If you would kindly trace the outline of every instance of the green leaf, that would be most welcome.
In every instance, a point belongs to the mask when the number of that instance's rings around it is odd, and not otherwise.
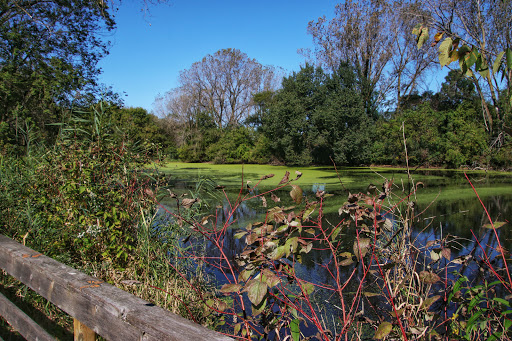
[[[438,49],[440,53],[439,56],[440,65],[443,67],[443,66],[448,65],[451,61],[450,53],[453,45],[451,44],[453,43],[452,39],[448,37],[441,44]]]
[[[486,61],[482,55],[481,54],[478,58],[478,60],[480,60],[478,68],[475,69],[480,73],[480,74],[483,78],[487,78],[490,77],[490,71],[488,65]]]
[[[330,237],[331,241],[335,241],[337,237],[341,231],[341,226],[339,226],[335,228],[332,232]]]
[[[506,222],[502,222],[498,221],[491,224],[492,223],[487,223],[483,225],[484,228],[491,229],[492,229],[494,225],[495,230],[496,229],[500,228],[506,224]]]
[[[287,240],[285,244],[285,248],[287,255],[287,257],[290,253],[290,251],[293,253],[297,251],[298,241],[298,237],[292,237]]]
[[[306,282],[302,282],[302,289],[306,295],[311,295],[312,292],[313,294],[314,289],[314,285],[312,283]]]
[[[299,341],[300,337],[300,331],[299,327],[300,321],[299,319],[295,319],[290,322],[290,330],[294,341]]]
[[[506,55],[506,62],[507,68],[508,70],[512,69],[512,50],[509,48],[508,47],[505,51]]]
[[[291,183],[292,189],[290,192],[290,195],[293,200],[296,204],[300,204],[302,202],[303,196],[303,192],[301,188],[298,185],[292,184]]]
[[[422,27],[419,34],[417,42],[417,48],[420,49],[429,38],[428,29],[428,27]]]
[[[508,301],[501,298],[493,298],[493,300],[502,304],[506,306],[510,307],[510,303]]]
[[[419,24],[416,24],[412,31],[412,35],[413,34],[417,36],[421,33],[422,24],[418,23]]]
[[[243,236],[247,234],[247,232],[246,231],[243,231],[236,233],[234,236],[235,239],[239,239],[243,237]]]
[[[482,315],[484,311],[483,310],[479,310],[481,311],[478,311],[470,317],[468,321],[467,320],[466,331],[468,333],[470,333],[472,329],[472,327],[477,319]]]
[[[476,63],[478,59],[479,55],[479,53],[477,49],[475,48],[473,48],[469,54],[465,57],[465,65],[466,65],[468,69]]]
[[[309,219],[309,218],[316,208],[317,204],[316,203],[312,205],[308,208],[308,209],[304,211],[302,218],[302,221],[305,221]]]
[[[493,73],[496,74],[499,70],[500,65],[501,67],[501,63],[504,53],[505,55],[505,51],[503,51],[499,53],[493,65]]]
[[[284,257],[286,253],[287,249],[286,246],[282,245],[273,250],[271,254],[269,255],[271,259],[276,260],[278,260]],[[289,251],[289,248],[288,249]]]
[[[263,300],[267,293],[268,287],[268,285],[260,279],[254,279],[247,282],[244,291],[247,292],[249,300],[256,306],[259,306],[260,304]]]
[[[375,334],[374,338],[377,339],[383,339],[389,335],[392,329],[392,324],[388,322],[382,322],[379,326]]]

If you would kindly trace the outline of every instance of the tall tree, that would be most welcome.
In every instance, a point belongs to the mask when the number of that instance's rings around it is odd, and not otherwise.
[[[283,80],[282,89],[278,90],[266,107],[263,117],[263,131],[268,138],[272,151],[276,157],[288,164],[331,164],[331,156],[338,164],[358,164],[367,162],[369,154],[371,118],[365,112],[363,96],[361,95],[357,86],[357,74],[353,67],[347,64],[342,64],[337,71],[330,74],[325,73],[322,68],[307,65]]]
[[[334,71],[343,63],[349,63],[354,65],[359,74],[361,91],[365,101],[365,107],[370,111],[389,100],[389,96],[394,93],[396,105],[399,105],[401,97],[407,96],[416,90],[425,71],[432,65],[433,53],[429,51],[418,51],[406,36],[410,33],[410,29],[405,29],[418,21],[411,19],[424,14],[420,9],[416,1],[400,0],[395,1],[387,0],[365,0],[361,1],[349,0],[336,5],[334,18],[328,21],[325,16],[309,23],[308,31],[312,36],[315,47],[314,56],[317,62],[327,70]],[[301,51],[308,56],[310,51]]]
[[[254,110],[253,95],[261,91],[274,90],[277,86],[278,73],[272,66],[263,66],[254,59],[249,58],[246,54],[237,49],[221,49],[212,55],[207,55],[199,62],[194,63],[190,68],[180,72],[179,81],[180,86],[166,94],[169,113],[173,115],[188,116],[193,113],[204,112],[210,114],[219,128],[229,125],[237,125],[244,121]],[[179,103],[181,108],[176,107]],[[177,110],[181,113],[173,112]]]
[[[54,1],[32,0],[20,0],[18,1],[1,1],[0,6],[0,122],[6,122],[11,126],[18,126],[28,125],[28,119],[42,129],[49,123],[60,119],[59,108],[80,96],[80,92],[95,84],[99,70],[96,63],[107,53],[107,44],[102,38],[101,34],[113,29],[115,24],[104,2],[93,0],[70,0]]]

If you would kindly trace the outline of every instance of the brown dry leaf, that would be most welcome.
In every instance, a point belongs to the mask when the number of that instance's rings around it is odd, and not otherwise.
[[[290,191],[290,195],[293,200],[296,204],[300,204],[302,202],[303,196],[303,192],[301,188],[299,186],[292,184],[292,190]]]
[[[438,295],[428,298],[422,303],[420,308],[423,309],[428,310],[432,304],[436,301],[442,296],[439,295]]]
[[[428,271],[421,271],[419,275],[421,281],[428,284],[433,284],[439,281],[440,281],[440,277],[436,274]]]
[[[448,248],[444,248],[441,250],[441,254],[445,259],[450,260],[451,260],[451,250]]]
[[[194,203],[196,203],[200,202],[200,199],[198,198],[192,199],[186,198],[182,200],[181,205],[183,207],[187,209],[190,209]]]
[[[275,202],[279,202],[282,200],[272,192],[271,195],[271,199]]]
[[[359,238],[359,242],[358,240],[354,241],[353,248],[354,253],[356,257],[358,260],[364,257],[368,251],[370,244],[371,240],[368,238]]]
[[[286,171],[285,175],[279,183],[278,185],[279,185],[289,182],[289,178],[290,172],[288,171]]]
[[[426,247],[427,248],[428,248],[438,243],[436,242],[438,241],[433,240],[429,240],[428,242],[427,240]]]
[[[262,203],[263,207],[265,207],[266,209],[267,205],[267,201],[265,197],[263,196],[261,196]]]
[[[261,180],[264,180],[274,177],[274,174],[271,173],[271,174],[266,175],[261,178]]]

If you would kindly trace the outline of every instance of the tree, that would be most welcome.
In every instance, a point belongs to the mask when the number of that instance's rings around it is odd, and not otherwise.
[[[409,95],[416,90],[423,74],[432,65],[433,53],[429,51],[417,51],[406,36],[410,29],[403,29],[416,22],[417,15],[424,15],[415,1],[405,1],[371,0],[357,1],[349,0],[336,5],[334,18],[327,22],[325,16],[309,23],[308,32],[312,35],[315,46],[314,54],[318,63],[330,71],[336,71],[342,63],[349,63],[354,65],[359,75],[361,91],[364,98],[367,111],[371,111],[388,100],[391,93],[395,91],[396,105],[399,106],[401,97]],[[301,51],[307,55],[308,51]]]
[[[502,142],[503,138],[502,131],[512,134],[510,126],[511,114],[507,107],[502,104],[512,100],[510,89],[512,81],[512,1],[476,0],[454,1],[448,0],[431,0],[426,2],[425,7],[431,14],[430,21],[418,23],[413,32],[417,37],[418,48],[422,47],[429,38],[429,29],[436,32],[432,45],[439,45],[439,62],[441,66],[448,66],[453,62],[458,62],[462,73],[472,81],[479,94],[486,121],[486,126],[490,133]],[[501,100],[504,95],[508,101]],[[497,77],[501,73],[502,77]]]
[[[61,108],[76,100],[80,93],[96,85],[96,78],[99,73],[97,63],[107,52],[107,44],[100,35],[114,28],[115,24],[104,3],[93,0],[75,0],[53,1],[23,0],[25,1],[1,1],[0,10],[0,122],[6,122],[12,127],[34,124],[44,131],[45,124],[62,120]]]
[[[322,68],[307,65],[283,80],[282,87],[266,106],[266,110],[263,116],[263,130],[269,141],[272,152],[279,159],[289,164],[330,164],[332,156],[339,164],[358,164],[366,161],[365,148],[369,146],[370,127],[372,118],[366,115],[363,98],[357,87],[357,74],[353,67],[343,63],[339,69],[331,75],[324,72]]]
[[[238,49],[221,49],[212,55],[208,55],[199,62],[194,63],[190,68],[180,72],[179,81],[179,87],[166,94],[163,101],[167,103],[166,107],[168,114],[172,117],[192,118],[200,112],[204,112],[210,114],[218,127],[220,128],[230,125],[237,125],[244,121],[252,112],[254,108],[253,95],[261,91],[274,90],[277,86],[277,71],[272,67],[262,65]]]

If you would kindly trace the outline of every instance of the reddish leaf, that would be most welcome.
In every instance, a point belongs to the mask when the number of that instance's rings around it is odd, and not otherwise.
[[[221,287],[220,291],[224,293],[237,292],[242,288],[242,285],[238,284],[225,284]]]

